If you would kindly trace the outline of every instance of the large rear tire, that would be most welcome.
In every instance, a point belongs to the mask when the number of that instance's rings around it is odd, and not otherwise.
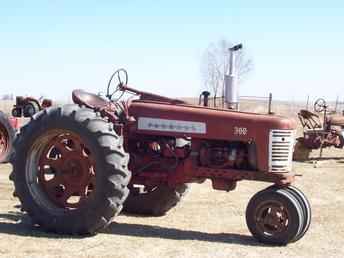
[[[20,199],[23,210],[27,212],[32,219],[34,224],[38,224],[45,230],[65,234],[92,234],[106,227],[121,210],[124,202],[129,192],[127,185],[130,180],[131,174],[127,167],[129,158],[123,148],[123,140],[113,129],[113,125],[92,110],[74,105],[67,105],[59,108],[50,108],[42,111],[33,116],[32,120],[22,130],[15,142],[15,156],[12,162],[13,172],[10,178],[14,181],[16,195]]]
[[[15,130],[11,125],[9,121],[7,116],[2,112],[0,110],[0,163],[5,163],[9,161],[11,153],[12,153],[13,149],[13,141],[15,137]]]
[[[143,186],[130,186],[130,193],[124,205],[123,211],[133,214],[145,215],[158,216],[163,216],[170,210],[178,204],[188,191],[188,184],[183,184],[173,188],[166,185],[160,185],[148,190]]]

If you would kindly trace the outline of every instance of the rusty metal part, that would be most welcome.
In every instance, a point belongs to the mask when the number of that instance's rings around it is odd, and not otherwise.
[[[313,131],[309,131],[305,132],[304,137],[298,138],[298,142],[302,143],[305,147],[312,150],[312,149],[316,149],[329,147],[333,146],[337,148],[342,148],[344,145],[344,140],[341,131],[335,130],[328,131],[324,130],[315,130]]]
[[[217,169],[197,166],[196,162],[192,162],[189,158],[177,166],[173,173],[162,173],[161,170],[148,168],[140,173],[135,174],[135,170],[133,170],[135,176],[132,178],[133,183],[147,185],[158,185],[162,183],[167,183],[172,187],[184,183],[189,183],[200,180],[207,179],[215,180],[216,189],[230,191],[228,190],[234,190],[235,186],[231,183],[234,182],[244,180],[260,181],[271,182],[281,186],[285,186],[289,185],[295,181],[295,173],[292,172],[288,173],[277,173],[253,171],[240,169]],[[224,180],[221,182],[216,180]]]
[[[125,85],[120,85],[120,90],[125,91],[138,95],[140,95],[140,99],[143,100],[150,101],[165,102],[173,104],[185,104],[187,103],[183,101],[178,99],[174,99],[159,95],[142,91],[129,87]]]
[[[330,115],[332,116],[327,116],[326,122],[331,125],[344,127],[344,116],[334,115]]]
[[[213,189],[218,190],[227,191],[231,191],[235,189],[236,187],[237,182],[235,181],[226,180],[220,179],[212,179],[212,185]]]
[[[78,208],[92,193],[96,188],[95,164],[94,160],[89,150],[78,135],[70,132],[62,133],[50,140],[46,145],[39,159],[39,168],[37,177],[42,188],[52,202],[59,207],[69,209]]]
[[[85,106],[94,110],[100,113],[102,117],[107,117],[114,125],[116,132],[122,136],[123,124],[127,124],[130,120],[130,118],[128,115],[127,104],[124,102],[116,103],[106,100],[99,96],[95,94],[89,93],[82,90],[74,90],[72,94],[72,98],[74,103]]]
[[[282,203],[277,200],[269,200],[262,202],[257,208],[256,206],[255,218],[257,225],[257,229],[259,230],[261,235],[268,235],[276,237],[276,235],[283,233],[288,227],[288,223],[290,215],[287,208]]]
[[[322,152],[323,148],[331,147],[342,148],[344,147],[344,139],[343,135],[344,121],[344,117],[337,115],[328,115],[328,107],[325,100],[320,98],[315,102],[314,106],[315,112],[323,112],[323,121],[321,124],[319,115],[311,112],[307,110],[301,110],[298,114],[299,119],[301,124],[303,128],[303,132],[304,136],[297,139],[299,146],[296,146],[300,149],[304,148],[310,151],[314,149],[320,149],[320,157],[322,156]],[[294,155],[296,161],[298,159],[299,155]]]
[[[86,92],[82,90],[74,90],[72,94],[72,96],[73,102],[78,104],[83,105],[92,109],[104,109],[111,108],[111,102],[107,101],[99,96],[95,94]]]
[[[52,100],[48,99],[43,99],[43,100],[41,104],[42,109],[44,109],[52,106],[53,103]]]
[[[303,110],[303,109],[298,113],[298,117],[303,128],[312,129],[322,128],[322,126],[319,119],[319,116],[316,114],[307,110]]]

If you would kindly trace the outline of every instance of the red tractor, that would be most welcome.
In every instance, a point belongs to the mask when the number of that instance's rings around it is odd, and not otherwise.
[[[16,103],[13,108],[12,111],[12,116],[15,117],[31,117],[38,112],[42,110],[51,106],[52,106],[52,101],[49,99],[42,99],[41,101],[31,97],[25,97],[20,96],[16,97]]]
[[[9,161],[12,150],[12,144],[16,134],[16,132],[20,127],[23,123],[17,118],[24,117],[32,117],[36,113],[40,111],[45,108],[52,106],[52,101],[47,99],[43,99],[42,101],[29,97],[20,97],[20,96],[16,98],[16,102],[12,110],[12,116],[14,117],[9,117],[0,111],[0,163],[5,163]]]
[[[342,149],[344,146],[344,115],[328,115],[328,106],[325,100],[320,98],[315,101],[314,106],[314,110],[316,113],[306,110],[301,110],[298,114],[299,119],[301,124],[303,128],[303,136],[298,138],[295,147],[294,156],[294,160],[301,161],[305,161],[309,159],[310,152],[313,150],[320,149],[320,157],[322,156],[322,152],[323,148],[333,147]],[[319,113],[323,113],[323,118],[318,115]]]
[[[15,135],[16,121],[11,119],[4,113],[0,111],[0,163],[5,163],[9,161],[10,156],[12,152],[12,143],[14,139]]]
[[[107,94],[108,100],[94,94],[75,89],[72,96],[75,104],[49,108],[37,113],[27,125],[23,127],[15,142],[15,152],[10,179],[14,181],[16,195],[21,201],[22,209],[30,215],[34,223],[49,231],[66,234],[92,234],[108,226],[114,217],[120,213],[123,207],[124,212],[157,216],[163,215],[176,205],[186,193],[189,183],[201,183],[208,179],[212,180],[212,187],[217,190],[230,191],[234,190],[238,181],[245,180],[272,182],[271,186],[257,193],[249,202],[246,213],[247,225],[254,237],[264,243],[283,245],[299,240],[309,228],[311,219],[311,209],[308,201],[302,192],[291,185],[295,178],[295,174],[292,169],[292,156],[294,140],[295,122],[283,117],[231,111],[191,105],[179,100],[140,91],[127,86],[127,73],[122,68],[112,75],[108,85]],[[114,97],[118,93],[128,93],[136,95],[136,100],[120,101]],[[118,77],[119,83],[113,84],[113,79]],[[117,85],[112,93],[112,85]]]

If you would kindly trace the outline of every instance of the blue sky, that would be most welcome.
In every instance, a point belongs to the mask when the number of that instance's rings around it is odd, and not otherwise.
[[[340,1],[266,1],[193,1],[136,1],[132,0],[122,1],[6,1],[0,0],[0,94],[10,93],[25,94],[61,99],[68,97],[74,88],[82,88],[95,92],[105,89],[108,78],[116,67],[125,67],[129,73],[129,82],[133,87],[170,96],[198,96],[202,86],[200,67],[203,52],[210,43],[225,38],[233,42],[242,42],[248,54],[254,59],[254,70],[241,86],[240,95],[267,95],[270,91],[278,99],[306,99],[307,93],[314,97],[320,96],[335,100],[337,95],[344,97],[344,3]]]

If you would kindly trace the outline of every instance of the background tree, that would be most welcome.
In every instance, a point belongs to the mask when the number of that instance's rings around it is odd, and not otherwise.
[[[224,87],[224,74],[228,71],[229,65],[229,53],[228,49],[234,45],[229,40],[223,39],[215,43],[211,43],[205,51],[202,59],[201,66],[201,73],[204,85],[205,88],[210,91],[213,97],[215,98],[223,95]],[[239,85],[243,79],[253,68],[253,64],[252,59],[247,57],[245,50],[240,50],[236,58],[236,70],[238,73],[238,81]],[[214,104],[216,107],[216,100]]]

